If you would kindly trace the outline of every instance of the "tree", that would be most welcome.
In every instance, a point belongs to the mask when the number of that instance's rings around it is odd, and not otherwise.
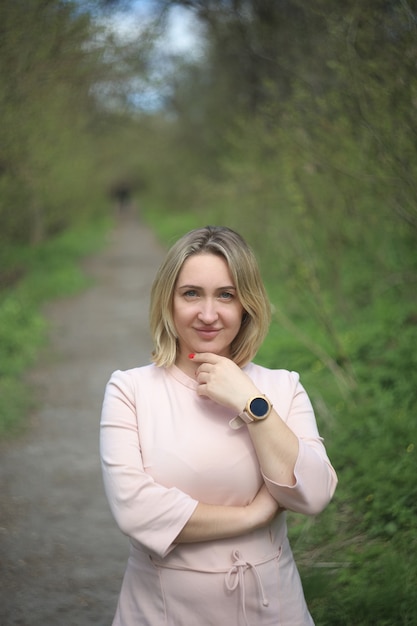
[[[94,170],[94,154],[91,141],[97,106],[92,89],[94,84],[103,74],[102,48],[91,45],[95,31],[90,16],[80,12],[74,3],[57,0],[5,0],[0,7],[0,107],[2,120],[0,139],[3,146],[0,174],[1,199],[0,210],[2,237],[7,240],[39,242],[50,233],[65,227],[81,211],[88,212],[88,202],[92,197],[87,193]]]

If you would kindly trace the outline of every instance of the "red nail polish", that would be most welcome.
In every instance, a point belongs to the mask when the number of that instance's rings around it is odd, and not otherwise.
[[[189,359],[193,359],[195,355],[195,353],[190,353],[188,356]]]

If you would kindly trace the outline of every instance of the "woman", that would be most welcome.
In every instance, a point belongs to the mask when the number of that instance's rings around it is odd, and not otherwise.
[[[295,372],[272,370],[251,363],[270,325],[270,307],[253,253],[238,233],[223,227],[205,227],[186,234],[172,247],[155,278],[151,295],[150,322],[154,343],[153,364],[113,374],[106,389],[101,422],[101,454],[105,488],[110,506],[119,527],[130,539],[130,554],[113,626],[303,626],[312,624],[287,536],[285,509],[315,515],[329,503],[338,482],[319,435],[311,403]]]

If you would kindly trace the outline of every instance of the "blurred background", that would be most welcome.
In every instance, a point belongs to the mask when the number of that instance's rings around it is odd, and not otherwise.
[[[361,625],[395,626],[417,624],[415,592],[417,585],[417,488],[416,484],[417,400],[417,5],[407,0],[334,1],[330,0],[159,0],[127,1],[3,0],[0,4],[0,431],[4,438],[17,430],[30,402],[21,375],[34,360],[46,332],[40,308],[45,299],[76,291],[85,284],[76,260],[104,245],[105,235],[118,220],[138,218],[151,227],[165,246],[190,228],[212,223],[235,227],[256,250],[274,309],[270,335],[256,359],[265,366],[298,370],[315,406],[319,425],[340,480],[334,501],[322,515],[312,519],[291,515],[291,540],[316,626]]]

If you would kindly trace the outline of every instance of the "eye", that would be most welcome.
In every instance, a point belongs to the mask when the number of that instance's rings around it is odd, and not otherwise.
[[[224,291],[220,293],[220,299],[228,300],[232,300],[234,298],[234,294],[228,291]]]
[[[182,295],[186,298],[193,298],[198,297],[198,292],[194,289],[190,289],[182,293]]]

